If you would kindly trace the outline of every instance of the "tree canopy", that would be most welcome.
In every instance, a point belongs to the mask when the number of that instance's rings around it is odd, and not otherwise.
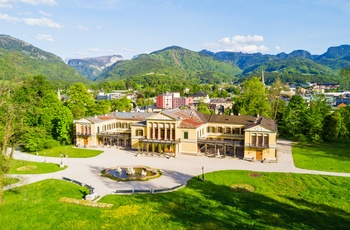
[[[269,102],[267,98],[267,91],[264,85],[257,76],[247,80],[243,83],[243,87],[241,92],[239,96],[234,99],[236,111],[238,111],[242,115],[251,115],[255,116],[260,115],[270,117],[271,111],[271,107]]]

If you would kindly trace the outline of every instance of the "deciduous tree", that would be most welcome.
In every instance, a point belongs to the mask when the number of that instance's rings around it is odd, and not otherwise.
[[[92,96],[88,91],[83,83],[78,82],[69,87],[68,95],[69,99],[67,100],[66,104],[71,110],[73,114],[74,119],[79,119],[86,116],[90,116],[95,115],[95,105],[94,100]]]
[[[251,115],[255,116],[260,115],[270,117],[271,111],[271,107],[269,102],[267,98],[267,92],[265,87],[262,83],[259,78],[253,77],[252,79],[246,80],[243,84],[243,88],[241,93],[238,97],[234,98],[235,105],[241,115]]]

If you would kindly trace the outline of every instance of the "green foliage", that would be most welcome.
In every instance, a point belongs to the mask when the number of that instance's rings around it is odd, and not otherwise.
[[[109,114],[111,111],[112,103],[108,100],[99,100],[96,105],[95,112],[95,114]]]
[[[136,104],[139,106],[150,106],[154,104],[154,100],[152,99],[138,98]]]
[[[338,110],[341,114],[342,120],[340,129],[339,134],[339,138],[348,139],[350,139],[350,106],[346,106]]]
[[[208,104],[203,103],[199,103],[198,107],[197,105],[197,110],[203,114],[212,114],[212,111],[209,109]]]
[[[119,99],[114,99],[111,101],[112,111],[116,111],[116,110],[120,112],[124,111],[129,112],[132,108],[132,101],[129,99],[125,97],[123,97]]]
[[[304,125],[306,117],[306,112],[307,108],[306,103],[303,98],[299,95],[294,95],[290,100],[282,119],[282,124],[279,128],[281,135],[290,138],[295,139],[299,138],[299,139],[304,137],[305,129],[308,129]]]
[[[338,139],[342,125],[343,121],[342,120],[342,116],[340,112],[338,111],[333,112],[335,113],[329,114],[325,117],[325,121],[323,127],[323,137],[325,141],[333,141]]]
[[[69,98],[66,102],[66,106],[72,111],[74,119],[78,119],[82,118],[86,116],[90,116],[95,115],[95,104],[94,99],[90,93],[88,91],[83,83],[78,82],[73,84],[69,88],[68,94]]]
[[[36,76],[27,79],[16,89],[13,97],[15,102],[21,106],[21,111],[23,111],[23,125],[18,137],[25,149],[29,151],[35,151],[38,149],[49,148],[61,144],[70,143],[71,139],[73,118],[71,111],[62,104],[58,99],[51,84],[42,76]]]
[[[305,136],[309,139],[315,142],[321,141],[322,139],[322,135],[325,117],[330,113],[331,109],[331,107],[327,104],[326,99],[323,95],[318,95],[313,97],[307,110],[305,120],[304,126],[308,128],[305,129]]]
[[[341,77],[340,82],[340,88],[344,90],[350,90],[350,67],[342,69],[341,69],[340,73]]]
[[[243,88],[241,94],[233,99],[235,103],[236,110],[238,110],[241,115],[252,115],[254,116],[261,115],[269,117],[271,113],[271,109],[269,101],[267,99],[267,92],[265,87],[262,83],[259,78],[253,77],[252,79],[246,80],[243,84]]]

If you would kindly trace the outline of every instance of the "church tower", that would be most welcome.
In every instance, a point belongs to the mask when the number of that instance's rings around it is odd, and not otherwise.
[[[261,80],[263,85],[265,85],[264,74],[264,69],[262,65],[262,73]]]

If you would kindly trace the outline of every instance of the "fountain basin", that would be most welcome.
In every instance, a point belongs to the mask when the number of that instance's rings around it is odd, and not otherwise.
[[[105,169],[101,172],[102,176],[107,177],[113,180],[120,181],[146,181],[150,179],[154,179],[160,177],[161,175],[160,170],[143,166],[119,166],[117,167],[109,168]]]

